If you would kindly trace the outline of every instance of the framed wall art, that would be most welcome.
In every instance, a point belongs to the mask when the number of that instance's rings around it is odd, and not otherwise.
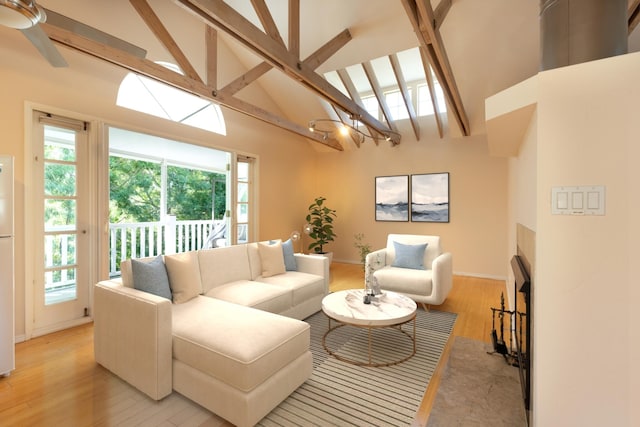
[[[409,175],[403,175],[401,176],[387,176],[375,178],[375,221],[409,221]]]
[[[427,174],[411,175],[411,221],[418,222],[436,222],[449,223],[449,173],[433,173]]]

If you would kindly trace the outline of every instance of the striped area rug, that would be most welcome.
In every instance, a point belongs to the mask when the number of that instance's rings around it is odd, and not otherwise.
[[[400,364],[386,367],[362,367],[340,361],[326,353],[322,345],[322,338],[328,327],[327,317],[320,311],[306,320],[311,326],[311,349],[314,359],[314,370],[310,378],[257,425],[262,426],[408,426],[412,423],[427,386],[440,358],[456,319],[456,314],[434,311],[427,312],[418,308],[416,322],[417,352],[412,358]],[[332,331],[327,338],[327,345],[339,354],[352,358],[367,354],[368,343],[367,330],[346,326]],[[373,354],[384,360],[389,357],[399,359],[411,353],[411,343],[407,336],[396,330],[378,329],[373,332]],[[403,325],[403,330],[412,333],[413,324]]]

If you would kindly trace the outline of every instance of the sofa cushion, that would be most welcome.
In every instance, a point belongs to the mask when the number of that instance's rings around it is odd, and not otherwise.
[[[300,272],[296,271],[270,277],[263,277],[256,279],[256,281],[275,286],[292,293],[292,304],[296,306],[316,296],[325,294],[325,289],[324,278],[318,275]]]
[[[423,263],[425,251],[427,247],[427,243],[409,245],[394,241],[395,259],[392,265],[394,267],[413,269],[426,269]]]
[[[401,293],[427,296],[432,294],[432,274],[433,270],[422,270],[401,268],[386,266],[374,272],[374,276],[382,290],[388,290]]]
[[[285,266],[286,271],[297,271],[297,263],[294,254],[293,240],[289,239],[282,243],[282,248]]]
[[[308,324],[297,320],[203,296],[199,296],[185,303],[172,305],[173,317],[173,358],[245,392],[251,391],[281,369],[308,351],[310,343],[310,333]]]
[[[133,284],[134,288],[139,290],[157,295],[171,300],[172,296],[166,269],[161,255],[149,262],[145,262],[134,259],[131,261]]]
[[[259,243],[258,246],[262,269],[261,276],[266,277],[282,274],[286,271],[282,246],[280,242],[276,242],[272,244]]]
[[[282,241],[278,239],[274,240],[259,242],[254,242],[244,245],[246,248],[249,260],[250,268],[250,280],[256,280],[256,278],[261,277],[263,271],[261,263],[261,259],[258,247],[259,243],[272,244],[280,242]]]
[[[274,313],[280,313],[289,309],[292,304],[292,294],[288,289],[269,285],[256,281],[240,280],[213,288],[205,294],[206,296],[220,299],[225,301]]]
[[[164,260],[173,297],[173,302],[177,304],[185,302],[202,293],[202,287],[198,262],[198,253],[193,251],[170,255],[165,255]]]
[[[234,281],[251,279],[251,268],[250,268],[246,245],[233,245],[233,246],[202,250],[198,250],[198,260],[200,271],[203,292],[206,293],[213,288]]]

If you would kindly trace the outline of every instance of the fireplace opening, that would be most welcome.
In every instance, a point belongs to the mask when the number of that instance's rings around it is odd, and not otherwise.
[[[533,348],[532,343],[532,319],[533,315],[532,304],[532,296],[531,267],[524,256],[515,254],[511,260],[511,265],[514,275],[514,293],[515,297],[514,312],[514,338],[516,350],[517,364],[519,371],[522,395],[528,425],[530,423],[531,407],[531,368],[532,352]]]

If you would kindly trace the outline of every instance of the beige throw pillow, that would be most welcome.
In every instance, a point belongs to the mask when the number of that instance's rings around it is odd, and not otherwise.
[[[258,243],[258,247],[262,268],[262,277],[268,277],[284,273],[286,272],[281,242],[277,242],[273,244]]]
[[[177,304],[183,303],[195,297],[203,292],[202,287],[197,252],[193,251],[170,255],[166,255],[164,258],[166,268],[173,297],[173,302]]]

